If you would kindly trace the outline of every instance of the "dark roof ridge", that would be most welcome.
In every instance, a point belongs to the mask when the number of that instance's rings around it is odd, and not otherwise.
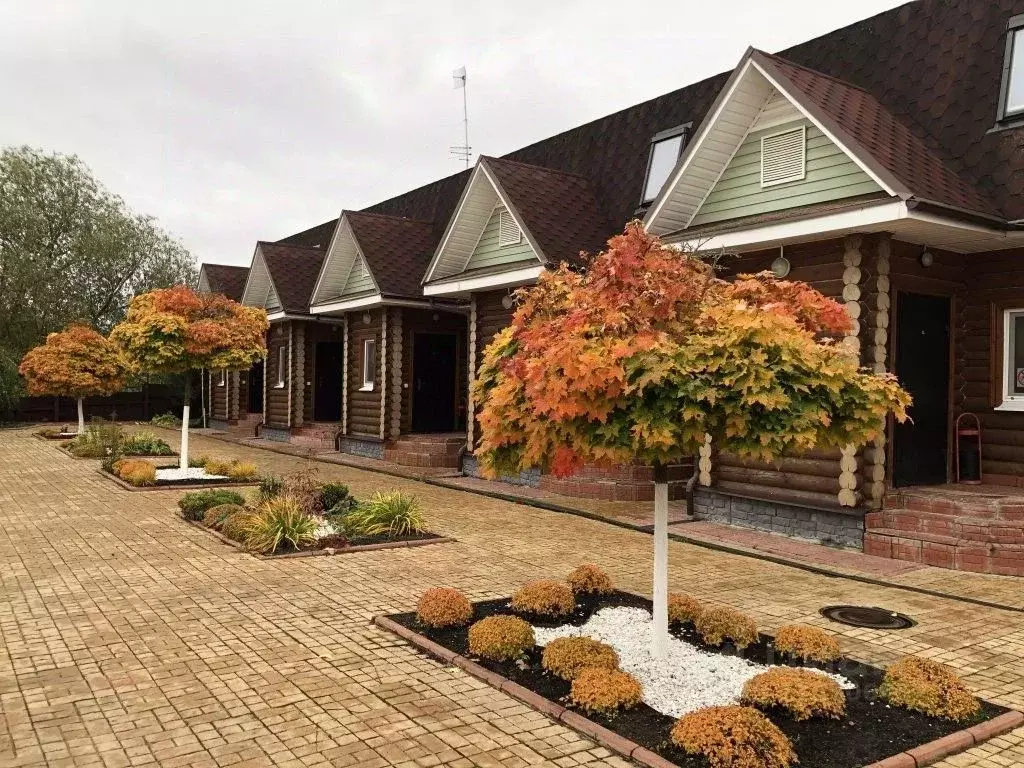
[[[318,247],[294,244],[277,241],[257,240],[257,246],[269,245],[278,248],[297,250],[310,251],[316,253],[322,253],[325,249]]]
[[[390,220],[402,221],[433,226],[434,222],[428,220],[408,217],[392,214],[387,214],[360,210],[344,209],[341,215],[354,215],[364,217],[373,217]]]
[[[499,157],[488,155],[481,155],[480,160],[495,161],[515,165],[529,169],[535,169],[558,175],[578,178],[588,183],[592,183],[590,178],[584,175],[579,173],[552,168],[533,163],[529,163],[504,157]]]
[[[800,64],[778,54],[769,53],[763,50],[751,47],[750,52],[756,56],[759,55],[772,60],[780,61],[792,67],[806,71],[815,75],[851,89],[859,91],[869,96],[877,101],[881,104],[880,100],[868,90],[849,81],[823,72],[817,69]]]

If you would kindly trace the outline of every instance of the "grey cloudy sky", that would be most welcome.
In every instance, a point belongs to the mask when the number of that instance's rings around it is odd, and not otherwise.
[[[516,2],[363,2],[296,0],[0,0],[0,145],[21,145],[79,155],[107,187],[123,196],[135,210],[154,215],[202,261],[248,264],[256,239],[275,239],[335,217],[341,209],[363,207],[461,169],[447,149],[461,142],[461,94],[451,86],[451,69],[465,63],[469,73],[470,137],[474,152],[497,155],[734,66],[748,44],[774,51],[901,4],[893,0],[858,0],[846,4],[815,0],[648,0],[634,5],[622,0],[520,0]]]

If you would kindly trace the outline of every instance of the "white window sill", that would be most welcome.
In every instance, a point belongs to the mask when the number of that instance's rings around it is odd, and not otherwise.
[[[273,388],[276,389],[284,389],[286,385],[284,382],[276,384]]]
[[[999,411],[1019,411],[1024,412],[1024,400],[1008,400],[995,407],[994,410]]]
[[[358,391],[363,392],[370,392],[374,390],[374,386],[375,385],[372,384],[368,385],[364,385],[360,387]]]

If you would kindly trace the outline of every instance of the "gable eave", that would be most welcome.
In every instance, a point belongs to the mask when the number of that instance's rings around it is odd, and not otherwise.
[[[242,295],[242,305],[261,307],[268,310],[282,308],[281,304],[280,295],[274,283],[273,277],[261,249],[261,243],[258,242],[256,246]],[[258,278],[260,274],[265,275],[268,288],[265,296],[261,299],[250,295],[250,289],[255,290],[254,278]],[[276,298],[278,303],[271,305],[267,304],[272,293]]]

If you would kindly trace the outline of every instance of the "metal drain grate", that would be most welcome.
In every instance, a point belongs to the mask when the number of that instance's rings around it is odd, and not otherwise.
[[[845,605],[823,607],[819,613],[826,618],[841,624],[863,628],[894,630],[908,628],[913,626],[917,623],[909,617],[883,608]]]

